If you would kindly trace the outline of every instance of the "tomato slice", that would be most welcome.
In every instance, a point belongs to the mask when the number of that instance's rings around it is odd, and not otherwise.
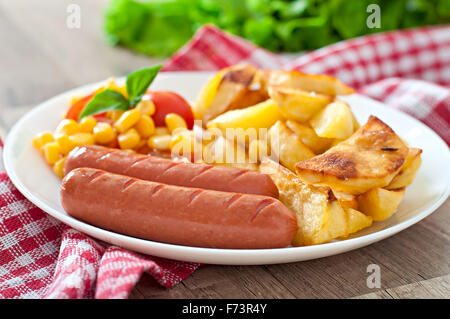
[[[150,99],[155,105],[155,112],[152,116],[156,126],[165,126],[165,116],[170,113],[175,113],[181,116],[185,120],[187,125],[189,129],[192,129],[194,122],[194,118],[191,107],[187,101],[182,97],[175,92],[167,91],[152,91],[147,94],[146,98]]]
[[[82,98],[73,104],[71,106],[66,114],[65,118],[68,119],[72,119],[78,122],[79,116],[83,110],[84,108],[89,102],[92,98],[94,94],[92,93]]]

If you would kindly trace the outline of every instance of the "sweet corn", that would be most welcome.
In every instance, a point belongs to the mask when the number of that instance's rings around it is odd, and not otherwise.
[[[97,124],[97,120],[93,117],[86,117],[82,119],[79,124],[79,131],[81,132],[92,133],[93,129],[96,125]]]
[[[252,141],[251,142],[249,146],[249,159],[250,163],[255,163],[259,161],[264,157],[268,155],[267,141],[256,139]]]
[[[138,144],[133,148],[136,150],[138,150],[142,148],[147,145],[147,140],[143,139],[141,139]]]
[[[171,135],[152,135],[148,140],[148,145],[151,149],[152,148],[160,150],[169,150],[172,137]]]
[[[136,129],[132,128],[133,129],[129,129],[126,133],[119,134],[118,139],[119,147],[122,149],[132,149],[136,147],[139,143],[140,141],[140,137]]]
[[[113,126],[121,133],[125,133],[127,131],[136,124],[141,117],[141,112],[137,109],[133,109],[123,113]]]
[[[155,131],[155,127],[153,119],[147,115],[142,115],[141,117],[134,127],[142,138],[147,138],[152,135]]]
[[[192,131],[185,131],[190,133],[186,134],[182,134],[184,133],[174,135],[172,136],[170,144],[170,148],[172,152],[181,155],[190,155],[196,151],[197,150],[201,150],[200,145],[196,140],[194,135]]]
[[[179,115],[175,113],[170,113],[165,116],[165,122],[167,127],[171,134],[174,130],[179,129],[187,129],[187,125],[184,119]]]
[[[95,142],[93,134],[87,133],[77,133],[69,137],[70,141],[76,146],[80,146],[91,145]]]
[[[59,146],[58,146],[57,142],[51,142],[49,143],[48,143],[43,146],[44,156],[47,162],[51,165],[55,164],[60,158]]]
[[[36,149],[41,150],[44,145],[46,144],[54,141],[54,137],[52,133],[48,131],[40,133],[37,136],[33,137],[33,144]]]
[[[139,109],[143,115],[147,115],[150,116],[154,114],[155,112],[155,105],[153,102],[153,101],[147,99],[143,99],[136,105],[136,109]]]
[[[60,152],[65,155],[69,153],[76,145],[73,142],[68,135],[64,134],[60,134],[56,136],[56,141],[58,145],[59,149]]]
[[[170,135],[170,131],[166,128],[168,127],[156,127],[155,130],[154,135],[160,136],[165,135]]]
[[[124,112],[125,111],[117,110],[113,110],[111,111],[107,111],[106,116],[112,120],[114,122],[115,122],[121,117]]]
[[[60,159],[53,165],[53,170],[56,175],[61,178],[65,177],[64,176],[64,172],[63,174],[64,169],[64,165],[66,160],[66,157],[64,157]]]
[[[93,133],[95,142],[101,144],[106,144],[110,142],[114,139],[116,135],[112,127],[107,123],[103,122],[99,122],[93,129]]]
[[[59,124],[56,129],[56,133],[59,133],[68,135],[72,135],[78,132],[79,132],[79,126],[77,122],[72,119],[63,119]]]

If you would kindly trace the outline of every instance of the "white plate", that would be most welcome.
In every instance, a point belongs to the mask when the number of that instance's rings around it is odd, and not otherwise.
[[[50,215],[80,231],[109,243],[147,254],[179,260],[215,264],[243,265],[283,263],[308,260],[338,254],[365,246],[393,235],[426,217],[439,207],[447,198],[450,192],[450,171],[448,167],[450,160],[450,151],[446,144],[429,128],[411,117],[361,95],[354,94],[345,98],[350,104],[355,115],[360,123],[365,123],[370,114],[377,116],[389,125],[412,146],[423,149],[423,163],[413,184],[407,188],[406,195],[397,212],[393,217],[383,222],[375,222],[371,227],[357,233],[349,239],[315,246],[260,250],[233,250],[201,248],[167,244],[134,238],[98,228],[74,219],[66,214],[60,204],[59,195],[60,180],[56,177],[40,155],[31,145],[31,139],[36,133],[46,130],[54,130],[66,111],[72,96],[90,92],[98,83],[67,92],[42,103],[17,122],[10,132],[5,142],[4,157],[5,168],[15,186],[32,202]],[[152,85],[152,89],[163,89],[177,91],[189,100],[193,100],[201,87],[211,74],[198,72],[161,73]]]

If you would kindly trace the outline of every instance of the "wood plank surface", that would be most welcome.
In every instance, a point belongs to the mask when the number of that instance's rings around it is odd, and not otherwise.
[[[173,288],[167,289],[158,285],[150,275],[145,273],[132,292],[129,298],[430,298],[450,298],[450,202],[449,200],[428,218],[392,237],[358,250],[330,257],[310,261],[286,264],[261,266],[228,266],[204,265],[188,278]],[[101,31],[102,11],[107,0],[0,0],[0,38],[2,42],[0,53],[0,136],[4,136],[18,118],[37,104],[48,98],[72,88],[114,76],[120,76],[140,67],[161,63],[162,59],[155,59],[136,54],[121,48],[111,48],[106,44]],[[81,29],[70,29],[66,27],[67,7],[71,3],[79,4],[81,9]],[[375,289],[367,288],[368,264],[378,264],[381,270],[381,288]]]

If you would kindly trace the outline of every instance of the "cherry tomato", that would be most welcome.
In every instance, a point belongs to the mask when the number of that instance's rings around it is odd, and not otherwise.
[[[194,119],[193,114],[191,108],[189,104],[184,98],[177,94],[173,92],[167,91],[152,91],[148,93],[148,97],[155,105],[155,112],[152,116],[156,126],[165,126],[165,116],[170,113],[175,113],[181,116],[185,120],[187,125],[189,129],[192,129],[194,123]]]
[[[80,115],[84,108],[92,98],[93,97],[93,93],[90,94],[82,98],[73,104],[71,106],[66,114],[65,118],[68,119],[72,119],[76,121],[78,121]]]

